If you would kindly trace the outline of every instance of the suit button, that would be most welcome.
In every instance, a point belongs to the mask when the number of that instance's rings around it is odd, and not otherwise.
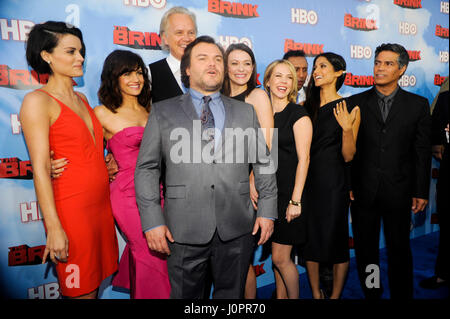
[[[214,185],[211,185],[211,189],[214,189]]]
[[[385,151],[385,149],[383,148],[381,148],[381,152],[384,153]]]
[[[382,129],[382,133],[385,134],[386,133],[386,129]]]

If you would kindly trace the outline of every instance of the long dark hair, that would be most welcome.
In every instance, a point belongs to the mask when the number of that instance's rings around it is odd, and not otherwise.
[[[138,102],[149,112],[151,105],[151,93],[148,75],[148,70],[141,57],[133,52],[126,50],[115,50],[105,59],[101,76],[101,84],[98,93],[98,97],[101,103],[104,105],[114,113],[116,113],[116,109],[122,105],[123,100],[119,85],[119,77],[128,72],[136,71],[140,68],[142,69],[144,81],[143,88],[138,97]]]
[[[321,103],[320,98],[320,87],[315,87],[315,82],[313,76],[314,68],[313,68],[308,85],[306,91],[306,100],[304,105],[309,113],[311,118],[313,122],[316,120],[318,111]],[[345,79],[346,63],[343,57],[337,54],[331,52],[327,52],[317,55],[314,60],[313,65],[314,67],[315,65],[316,60],[320,57],[326,58],[328,62],[332,65],[335,72],[340,71],[344,71],[341,76],[338,77],[336,83],[336,92],[341,88],[343,84]]]
[[[225,66],[226,70],[222,89],[222,93],[227,96],[230,96],[231,92],[230,80],[227,69],[228,67],[228,59],[229,55],[232,51],[239,50],[246,52],[250,57],[252,62],[253,70],[249,80],[247,83],[247,88],[245,92],[246,97],[256,88],[257,84],[257,79],[256,62],[255,57],[253,52],[246,44],[240,43],[235,43],[230,45],[227,49],[225,53]]]

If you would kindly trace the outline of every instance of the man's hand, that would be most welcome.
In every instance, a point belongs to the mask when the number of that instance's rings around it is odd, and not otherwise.
[[[113,181],[115,178],[116,173],[117,175],[118,170],[118,166],[112,154],[110,153],[108,153],[105,158],[105,162],[107,167],[109,178],[110,181]]]
[[[149,248],[154,251],[165,254],[170,255],[170,251],[168,246],[167,241],[168,240],[173,243],[174,241],[172,235],[167,226],[163,225],[154,228],[146,232],[145,233],[146,238]]]
[[[256,218],[256,219],[252,234],[252,235],[256,235],[256,234],[260,228],[261,232],[260,239],[257,245],[261,245],[265,243],[269,239],[273,232],[274,226],[274,221],[268,218],[260,217]]]
[[[411,210],[415,213],[416,213],[420,212],[424,210],[428,202],[428,200],[414,197],[413,199],[412,197],[412,206]]]

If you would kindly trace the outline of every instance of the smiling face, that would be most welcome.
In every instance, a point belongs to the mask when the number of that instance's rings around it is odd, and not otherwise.
[[[239,86],[246,86],[250,79],[254,68],[250,55],[246,52],[241,50],[233,50],[228,56],[227,69],[229,78],[232,83]]]
[[[190,87],[201,93],[207,95],[219,91],[222,85],[224,77],[224,64],[222,52],[219,49],[216,44],[201,42],[192,47],[190,62],[190,66],[186,69],[186,73],[189,77],[189,81]]]
[[[138,68],[137,70],[125,73],[120,76],[118,81],[120,90],[122,95],[139,96],[143,88],[144,82],[143,72],[141,68]]]
[[[180,60],[182,56],[187,45],[193,41],[196,37],[196,32],[195,25],[190,16],[186,14],[176,13],[170,15],[168,19],[167,28],[163,34],[161,39],[169,48],[170,53],[177,59]]]
[[[390,51],[381,51],[375,59],[374,68],[374,79],[376,86],[396,86],[398,81],[403,74],[406,70],[406,65],[399,69],[398,59],[400,54]]]
[[[274,68],[267,84],[270,90],[271,96],[275,97],[282,100],[286,98],[287,100],[288,95],[292,92],[293,88],[294,75],[292,74],[290,68],[285,63],[280,63],[274,67]]]
[[[53,52],[42,51],[41,55],[44,61],[50,62],[50,67],[52,70],[53,74],[60,74],[71,77],[79,77],[83,75],[83,65],[84,59],[81,53],[82,47],[81,42],[79,38],[71,34],[65,34],[60,37],[57,46],[53,50]]]
[[[292,63],[295,68],[297,76],[297,85],[299,91],[304,85],[308,74],[308,65],[307,61],[305,57],[295,56],[287,58],[289,59],[287,60]]]
[[[342,70],[338,71],[335,71],[333,65],[324,57],[320,55],[315,62],[313,72],[312,74],[315,86],[322,87],[328,85],[333,85],[335,88],[337,78],[341,76],[343,72]]]

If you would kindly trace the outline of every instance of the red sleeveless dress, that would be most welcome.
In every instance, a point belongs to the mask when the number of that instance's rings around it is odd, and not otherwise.
[[[99,287],[102,281],[117,271],[118,267],[118,245],[110,201],[109,184],[109,178],[104,160],[102,127],[89,104],[82,99],[90,115],[94,129],[95,141],[85,122],[70,108],[47,92],[40,90],[56,100],[62,109],[58,118],[50,127],[49,137],[50,149],[54,151],[54,158],[58,159],[63,157],[67,158],[69,162],[61,177],[52,180],[55,203],[58,215],[69,242],[69,254],[67,263],[59,262],[56,267],[61,292],[62,296],[75,297],[90,293]]]

